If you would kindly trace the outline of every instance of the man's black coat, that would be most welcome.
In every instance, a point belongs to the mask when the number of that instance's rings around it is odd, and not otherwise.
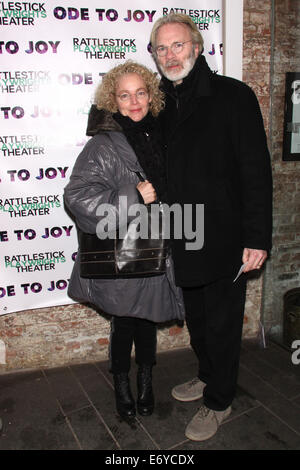
[[[170,204],[179,203],[184,213],[184,204],[193,204],[195,224],[195,204],[204,204],[204,246],[198,250],[187,250],[185,244],[190,241],[185,238],[173,240],[172,245],[177,285],[183,286],[204,285],[226,276],[235,276],[242,263],[242,254],[244,247],[271,250],[272,212],[272,181],[270,160],[262,118],[258,102],[254,93],[248,86],[237,80],[212,73],[203,56],[199,56],[193,69],[180,85],[175,86],[163,76],[162,87],[166,95],[166,106],[161,115],[161,120],[166,142],[168,194]]]

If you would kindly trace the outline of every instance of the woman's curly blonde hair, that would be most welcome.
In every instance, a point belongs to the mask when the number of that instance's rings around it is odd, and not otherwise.
[[[148,92],[152,99],[149,106],[150,111],[155,118],[164,107],[164,94],[159,88],[159,80],[156,74],[146,67],[138,63],[129,60],[124,63],[115,67],[105,74],[100,84],[97,88],[95,94],[95,103],[98,109],[104,109],[113,113],[117,112],[118,109],[115,97],[115,93],[117,85],[117,82],[123,75],[135,73],[141,77],[145,83]]]

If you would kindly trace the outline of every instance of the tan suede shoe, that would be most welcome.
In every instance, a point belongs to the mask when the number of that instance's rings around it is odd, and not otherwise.
[[[215,435],[217,431],[220,424],[230,415],[231,411],[231,405],[223,411],[215,411],[208,408],[204,405],[202,405],[196,414],[187,426],[185,434],[188,439],[195,441],[203,441],[208,439]]]
[[[203,396],[203,391],[206,385],[206,384],[197,377],[187,382],[176,386],[172,390],[172,396],[176,399],[180,401],[186,402],[193,401],[199,399]]]

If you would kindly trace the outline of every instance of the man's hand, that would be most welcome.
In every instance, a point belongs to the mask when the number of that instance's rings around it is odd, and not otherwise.
[[[243,257],[242,259],[243,263],[247,263],[243,271],[246,272],[257,269],[260,269],[265,261],[267,257],[267,251],[263,250],[255,249],[245,248],[243,252]]]

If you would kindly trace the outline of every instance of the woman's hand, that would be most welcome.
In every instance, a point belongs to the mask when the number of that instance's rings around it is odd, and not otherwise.
[[[155,201],[157,197],[155,190],[152,185],[148,180],[139,183],[136,187],[138,191],[139,191],[143,199],[145,204],[149,204]]]

